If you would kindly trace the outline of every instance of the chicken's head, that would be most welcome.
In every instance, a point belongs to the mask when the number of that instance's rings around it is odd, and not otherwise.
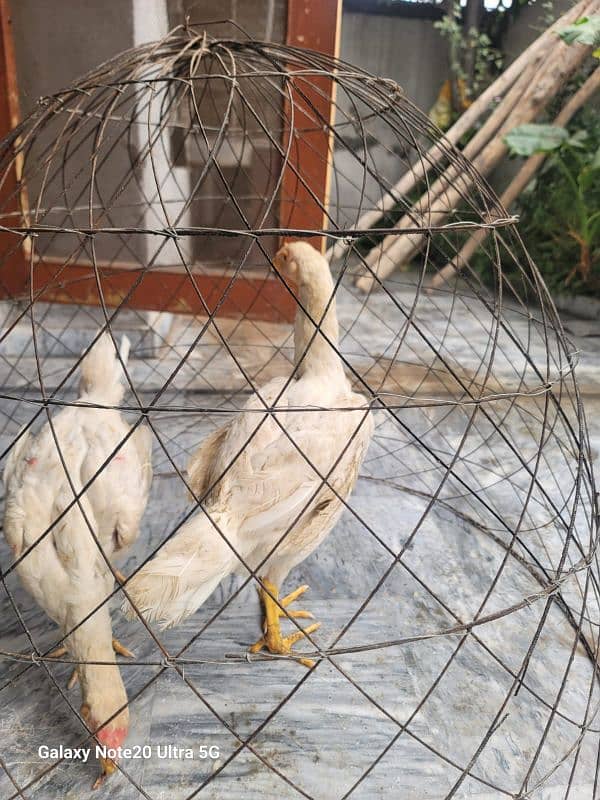
[[[102,712],[98,708],[94,708],[86,701],[81,707],[80,713],[90,731],[95,733],[96,741],[102,746],[116,749],[123,746],[128,734],[129,720],[128,708],[126,708],[105,724],[98,730],[99,726],[106,717],[106,713]],[[101,785],[104,779],[116,771],[115,761],[111,758],[99,756],[99,760],[102,772],[100,777],[94,787]]]
[[[327,260],[311,245],[303,240],[284,244],[276,254],[273,262],[275,266],[286,278],[290,278],[299,285],[306,284],[314,284],[320,276],[330,275],[329,265]]]

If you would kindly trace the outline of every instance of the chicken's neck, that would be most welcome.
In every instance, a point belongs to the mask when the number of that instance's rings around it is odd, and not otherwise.
[[[299,306],[296,314],[294,335],[295,355],[294,363],[299,377],[308,374],[316,374],[335,379],[344,377],[343,366],[337,349],[338,345],[339,333],[335,299],[330,299],[333,291],[333,282],[330,274],[323,274],[319,279],[299,286],[298,299],[310,318],[303,311]]]
[[[78,676],[80,681],[83,701],[90,709],[94,723],[99,724],[113,716],[118,710],[127,704],[127,697],[113,648],[110,617],[105,604],[68,637],[67,645],[74,660],[80,662],[77,668]],[[115,718],[115,723],[126,727],[128,722],[127,708]],[[75,614],[68,614],[72,618],[66,621],[70,626],[86,609],[81,609]]]

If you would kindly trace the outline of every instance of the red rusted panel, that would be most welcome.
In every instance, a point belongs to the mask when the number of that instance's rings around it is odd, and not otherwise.
[[[0,139],[4,139],[18,124],[20,116],[11,18],[8,0],[0,0]],[[0,295],[4,297],[20,294],[26,289],[28,272],[25,252],[19,237],[13,234],[0,232]],[[14,157],[12,145],[7,143],[6,151],[1,154],[4,173],[0,177],[0,223],[7,225],[19,224],[21,220],[13,215],[20,210],[20,200],[18,178],[20,167],[20,160]]]
[[[105,267],[98,267],[98,279],[92,266],[72,265],[64,266],[38,262],[34,267],[34,294],[38,300],[66,303],[78,303],[97,306],[101,304],[99,284],[104,304],[112,308],[122,305],[128,308],[206,315],[207,311],[226,317],[240,317],[284,323],[293,319],[295,312],[295,301],[277,279],[239,275],[233,280],[227,275],[195,275],[193,282],[187,275],[158,271],[144,273],[142,269],[117,269]]]
[[[331,134],[324,123],[332,123],[335,83],[328,76],[310,76],[306,78],[297,77],[293,79],[299,91],[293,91],[294,103],[294,127],[299,134],[293,138],[289,162],[284,174],[282,197],[280,206],[281,226],[285,228],[310,229],[322,229],[326,227],[325,215],[321,207],[327,205],[331,164]],[[289,0],[287,44],[337,56],[339,49],[341,10],[341,0]],[[311,240],[314,245],[324,251],[325,241],[322,236]],[[286,118],[290,118],[290,107],[286,111]],[[289,139],[284,144],[287,148]]]

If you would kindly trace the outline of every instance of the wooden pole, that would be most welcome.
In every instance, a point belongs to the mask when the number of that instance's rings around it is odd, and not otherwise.
[[[456,262],[449,262],[431,279],[430,288],[437,288],[455,273],[468,264],[470,259],[488,235],[488,231],[479,230],[469,238],[456,257]],[[557,126],[566,126],[573,116],[594,94],[600,90],[600,66],[588,78],[580,88],[568,101],[555,119],[553,124]],[[502,195],[500,201],[505,208],[509,208],[529,183],[546,158],[546,153],[539,153],[528,158]]]
[[[509,115],[497,113],[505,119],[484,147],[483,136],[477,135],[464,150],[465,155],[473,160],[473,165],[480,174],[485,176],[497,165],[507,151],[503,138],[506,133],[519,124],[533,120],[590,53],[592,48],[579,45],[568,45],[558,39],[553,48],[549,49],[540,67],[531,72],[527,71],[508,94],[504,101],[511,110]],[[470,189],[473,182],[471,174],[450,167],[431,188],[396,225],[398,229],[415,227],[415,220],[439,225],[460,202],[462,194]],[[400,235],[391,234],[384,238],[383,242],[370,252],[366,262],[381,281],[391,274],[397,265],[405,263],[412,258],[424,241],[424,234]],[[369,274],[358,279],[355,285],[363,291],[370,291],[376,280]],[[588,4],[590,13],[600,8],[600,0]],[[480,153],[473,158],[476,149]],[[489,128],[496,127],[496,121]],[[542,58],[538,54],[536,62]]]
[[[8,0],[0,0],[0,139],[6,136],[20,123],[20,110],[10,5]],[[21,184],[23,168],[23,158],[20,148],[20,141],[18,137],[11,143],[12,161],[8,149],[4,156],[4,171],[0,181],[0,221],[6,225],[6,218],[15,224],[28,222],[28,203],[27,192]],[[0,297],[7,296],[12,298],[19,295],[26,285],[28,277],[28,259],[30,252],[30,243],[28,239],[20,240],[6,231],[0,234]]]
[[[581,17],[589,4],[589,0],[581,0],[544,32],[479,96],[446,133],[443,138],[443,145],[455,145],[485,113],[496,99],[503,96],[522,75],[527,66],[554,43],[557,30]],[[371,228],[383,215],[395,206],[397,198],[407,195],[425,175],[428,170],[434,168],[443,157],[446,149],[435,142],[422,159],[417,160],[412,169],[405,173],[392,189],[380,200],[375,208],[364,213],[355,226],[359,230]],[[327,251],[327,258],[340,258],[349,247],[345,242],[338,242]]]
[[[326,228],[327,218],[325,211],[328,201],[332,163],[332,126],[335,104],[336,82],[331,76],[312,74],[306,77],[298,76],[289,83],[292,101],[286,92],[284,119],[289,120],[293,117],[295,131],[302,131],[302,136],[289,129],[285,131],[283,145],[285,151],[291,143],[289,159],[284,171],[279,214],[281,227],[318,230]],[[335,57],[339,56],[342,0],[289,0],[288,7],[286,43],[292,46],[315,50]],[[325,237],[315,237],[309,241],[322,252],[325,248]],[[315,202],[313,195],[320,199],[320,203]]]

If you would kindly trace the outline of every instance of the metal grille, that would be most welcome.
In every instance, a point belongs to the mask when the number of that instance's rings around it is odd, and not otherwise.
[[[220,759],[166,767],[149,779],[137,762],[124,760],[104,791],[118,797],[328,797],[595,797],[598,773],[598,583],[596,505],[588,437],[574,373],[577,358],[511,218],[485,183],[395,84],[323,55],[237,36],[216,40],[200,26],[179,27],[163,40],[122,54],[41,105],[2,145],[0,284],[4,322],[0,345],[2,459],[6,459],[26,431],[51,426],[64,408],[77,404],[78,365],[103,330],[131,340],[126,399],[118,407],[133,431],[146,424],[154,437],[154,484],[142,529],[124,568],[128,580],[175,534],[205,499],[186,500],[185,462],[205,436],[239,414],[248,398],[274,376],[296,377],[291,329],[281,308],[297,299],[272,262],[283,236],[329,244],[340,327],[339,358],[376,421],[373,440],[341,520],[321,548],[294,572],[311,582],[314,609],[326,624],[299,649],[316,663],[308,670],[291,657],[247,653],[261,620],[254,596],[263,566],[248,566],[245,577],[228,581],[181,627],[165,632],[140,616],[141,627],[113,612],[114,629],[135,638],[136,659],[120,661],[132,714],[130,743],[199,741],[220,744]],[[0,748],[3,798],[64,796],[68,787],[88,787],[89,768],[36,758],[37,747],[50,736],[75,746],[93,740],[63,679],[73,658],[49,656],[73,631],[57,631],[16,580],[29,549],[15,557],[2,549],[2,672],[6,726]],[[459,280],[428,290],[428,279],[453,259],[472,230],[487,231],[475,266],[462,267]],[[389,240],[414,236],[416,268],[380,282],[376,272]],[[145,715],[160,717],[158,696],[176,710],[154,734]],[[354,283],[364,273],[374,277],[375,289],[364,295]],[[67,509],[78,506],[98,475],[73,493]],[[267,407],[255,415],[257,427],[280,411]],[[127,581],[103,602],[127,597]],[[258,293],[240,305],[251,279]],[[61,519],[54,519],[39,539],[50,536]],[[331,189],[327,198],[320,182],[327,172]]]

